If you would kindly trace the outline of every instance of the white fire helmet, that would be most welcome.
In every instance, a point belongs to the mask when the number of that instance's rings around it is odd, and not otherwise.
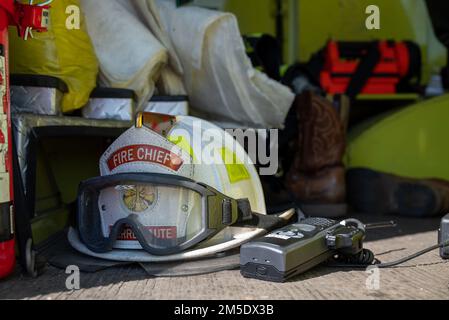
[[[220,128],[208,122],[194,117],[180,116],[176,117],[146,113],[142,113],[137,116],[136,125],[120,136],[107,150],[100,159],[100,179],[120,177],[128,181],[130,174],[140,178],[148,174],[157,181],[169,181],[168,184],[120,182],[102,186],[102,190],[93,201],[82,196],[79,205],[90,210],[92,202],[100,217],[99,222],[81,222],[89,226],[97,224],[103,239],[111,237],[113,228],[122,218],[124,222],[116,231],[110,250],[95,250],[87,242],[81,231],[77,233],[72,230],[69,234],[69,240],[76,249],[86,254],[105,259],[124,261],[151,262],[164,262],[193,259],[209,256],[236,248],[255,237],[263,235],[266,231],[262,227],[234,226],[230,222],[217,233],[184,250],[172,251],[162,254],[142,249],[144,239],[154,245],[172,240],[172,245],[182,247],[181,242],[190,242],[200,230],[205,232],[201,217],[201,198],[198,194],[170,184],[173,179],[179,179],[181,184],[198,184],[199,188],[205,187],[220,195],[219,200],[228,203],[233,212],[240,200],[245,199],[251,211],[266,216],[265,202],[261,183],[255,167],[251,162],[248,155],[240,144],[229,134]],[[131,215],[137,224],[129,228]],[[220,223],[225,211],[220,204]],[[135,230],[143,230],[143,234],[136,235]],[[152,240],[148,240],[146,233],[151,234]],[[89,211],[87,216],[93,216]]]

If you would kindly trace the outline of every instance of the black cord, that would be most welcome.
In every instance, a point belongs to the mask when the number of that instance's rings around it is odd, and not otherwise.
[[[354,256],[337,255],[334,259],[337,263],[333,263],[329,265],[330,267],[347,268],[366,268],[370,266],[374,266],[380,268],[391,268],[397,266],[414,259],[434,250],[442,248],[449,247],[449,240],[447,242],[432,246],[409,256],[399,259],[400,260],[385,263],[381,263],[380,261],[376,259],[374,254],[371,250],[367,249],[363,249],[362,252]]]
[[[389,268],[397,266],[414,259],[427,253],[437,249],[442,248],[449,246],[449,242],[445,242],[447,243],[442,243],[425,249],[409,256],[403,258],[396,261],[385,263],[375,264],[379,268]]]

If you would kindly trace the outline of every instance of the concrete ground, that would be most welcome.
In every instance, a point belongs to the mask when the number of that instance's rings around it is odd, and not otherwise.
[[[397,268],[380,270],[376,281],[377,274],[368,273],[364,270],[355,271],[325,267],[318,267],[284,284],[269,283],[255,280],[244,279],[238,271],[226,271],[208,275],[176,278],[149,278],[141,268],[131,266],[110,269],[93,274],[81,274],[81,290],[67,291],[65,284],[67,277],[63,270],[49,267],[43,275],[36,279],[32,279],[22,276],[18,273],[9,279],[0,282],[0,299],[66,300],[77,299],[192,299],[206,300],[241,299],[245,300],[258,299],[270,300],[287,299],[342,299],[346,300],[357,299],[449,299],[449,261],[443,261],[436,250]],[[394,260],[436,244],[437,232],[438,220],[406,220],[394,231],[374,231],[365,246],[376,253],[378,258],[384,262]]]

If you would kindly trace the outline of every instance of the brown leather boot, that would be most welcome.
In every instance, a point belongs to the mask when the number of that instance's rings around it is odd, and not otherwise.
[[[438,179],[415,179],[407,178],[363,168],[356,169],[350,169],[347,174],[348,188],[348,201],[355,210],[365,213],[385,214],[394,213],[400,214],[406,216],[423,217],[449,213],[449,182]]]
[[[295,196],[305,214],[314,216],[333,217],[343,216],[347,213],[345,177],[345,171],[342,161],[346,146],[345,135],[345,127],[339,113],[330,101],[311,92],[306,92],[297,98],[295,102],[297,108],[299,133],[298,150],[293,163],[286,178],[286,186]]]

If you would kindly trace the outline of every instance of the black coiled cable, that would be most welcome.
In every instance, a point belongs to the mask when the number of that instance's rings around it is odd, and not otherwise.
[[[349,255],[343,255],[337,254],[333,259],[334,263],[331,263],[330,266],[334,267],[357,268],[366,268],[367,266],[376,264],[380,263],[375,257],[374,253],[368,249],[363,249],[361,252],[355,255],[347,256]]]

